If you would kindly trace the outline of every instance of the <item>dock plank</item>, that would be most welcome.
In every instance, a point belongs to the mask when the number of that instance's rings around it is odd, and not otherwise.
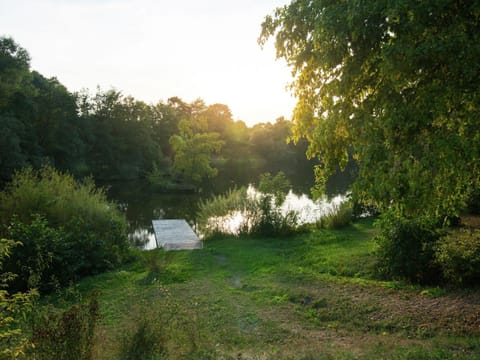
[[[163,219],[164,220],[154,220],[152,221],[157,247],[162,247],[166,250],[183,250],[198,249],[202,248],[202,243],[185,219],[171,219],[167,220]]]

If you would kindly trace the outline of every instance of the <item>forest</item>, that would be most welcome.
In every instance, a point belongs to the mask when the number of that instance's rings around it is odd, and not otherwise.
[[[188,103],[175,96],[155,104],[148,104],[113,89],[104,91],[98,89],[94,95],[87,90],[71,93],[55,78],[48,79],[30,68],[28,52],[12,39],[0,38],[1,63],[0,102],[0,181],[7,182],[16,170],[29,166],[36,168],[48,164],[62,171],[68,172],[79,178],[90,176],[99,181],[148,179],[159,188],[197,188],[207,179],[220,173],[236,180],[250,181],[263,172],[275,173],[281,170],[290,175],[300,172],[311,172],[312,164],[305,156],[306,142],[302,141],[296,144],[286,141],[291,133],[292,123],[281,116],[274,123],[264,122],[248,128],[242,120],[233,120],[232,113],[226,104],[216,104],[208,105],[200,99]]]

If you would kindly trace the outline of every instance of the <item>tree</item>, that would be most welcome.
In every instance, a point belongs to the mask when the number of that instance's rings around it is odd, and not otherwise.
[[[15,169],[24,165],[27,163],[28,155],[24,145],[27,132],[23,123],[16,115],[12,108],[19,99],[27,92],[26,85],[30,81],[29,64],[30,59],[27,51],[15,43],[13,39],[4,37],[0,37],[0,144],[0,181],[8,180]]]
[[[363,1],[294,0],[289,5],[279,8],[263,22],[259,43],[264,44],[271,36],[276,38],[277,57],[286,59],[294,75],[292,88],[298,100],[294,112],[294,136],[297,140],[304,136],[309,142],[308,157],[318,156],[320,164],[315,170],[320,185],[324,185],[326,179],[339,166],[346,167],[350,153],[358,163],[359,173],[354,190],[359,197],[384,208],[393,208],[406,216],[426,215],[441,216],[456,214],[472,189],[479,186],[480,160],[480,87],[480,3],[448,0]]]
[[[173,151],[169,141],[170,137],[178,131],[178,125],[181,118],[178,107],[174,104],[173,99],[167,103],[159,102],[153,106],[152,105],[153,123],[152,131],[156,140],[158,142],[164,156],[169,158],[173,158]],[[178,98],[174,98],[180,101]]]
[[[223,133],[223,138],[225,142],[220,154],[225,160],[223,166],[219,168],[220,177],[236,182],[238,184],[247,183],[252,180],[252,172],[253,172],[251,148],[249,139],[250,137],[250,130],[244,122],[240,120],[227,123]]]
[[[31,131],[35,133],[39,147],[44,158],[61,170],[71,170],[75,171],[79,162],[84,155],[84,145],[79,133],[79,129],[76,100],[75,96],[71,93],[55,78],[47,79],[37,72],[33,70],[32,75],[32,86],[35,91],[35,95],[28,98],[23,108],[29,108],[28,103],[34,103],[34,106],[30,106],[30,111],[23,117],[26,124],[31,127]]]
[[[189,120],[185,119],[179,122],[179,134],[174,135],[170,138],[170,142],[174,151],[173,172],[181,179],[196,187],[206,178],[214,177],[217,173],[217,169],[213,167],[211,162],[212,154],[220,150],[224,142],[219,139],[219,134],[212,132],[203,132],[206,128],[206,124],[202,124],[202,119],[193,118]]]
[[[0,109],[7,105],[18,92],[21,91],[25,81],[28,80],[29,74],[30,58],[27,51],[14,42],[13,38],[4,37],[0,37]]]
[[[96,178],[109,179],[119,179],[126,180],[139,178],[147,171],[151,170],[152,163],[158,163],[163,158],[155,131],[157,114],[153,107],[131,97],[124,97],[119,91],[112,90],[105,92],[98,92],[92,99],[85,95],[81,100],[81,119],[86,126],[84,128],[88,152],[90,167]]]
[[[14,117],[10,116],[0,115],[0,130],[1,128],[0,137],[0,181],[4,180],[8,180],[11,175],[18,168],[26,165],[26,155],[22,148],[22,141],[25,132],[23,123]]]
[[[211,132],[217,132],[223,135],[229,125],[233,124],[232,113],[227,105],[217,103],[209,106],[202,112],[202,116],[205,117],[208,125],[208,130]]]

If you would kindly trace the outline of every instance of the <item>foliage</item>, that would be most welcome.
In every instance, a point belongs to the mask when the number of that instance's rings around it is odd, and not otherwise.
[[[297,214],[292,210],[284,214],[276,200],[279,198],[285,198],[285,194],[278,189],[276,191],[278,197],[274,198],[273,193],[265,193],[257,192],[252,186],[249,189],[243,188],[231,190],[225,194],[214,196],[206,201],[202,201],[199,206],[199,213],[198,217],[200,230],[204,235],[209,236],[234,233],[238,235],[271,236],[284,236],[295,232],[298,228]],[[277,179],[283,179],[282,175],[278,175]],[[263,188],[267,189],[264,182]],[[264,176],[265,179],[270,176]]]
[[[250,206],[250,202],[248,200],[247,189],[243,187],[239,189],[229,189],[226,193],[218,195],[214,195],[207,200],[200,200],[198,210],[197,220],[201,231],[205,236],[209,236],[218,235],[224,233],[228,233],[229,230],[223,224],[235,215],[237,211],[241,212],[245,210]],[[241,227],[246,225],[240,225]]]
[[[479,79],[480,21],[478,3],[452,1],[418,1],[334,2],[326,0],[293,0],[290,4],[276,9],[273,15],[265,17],[259,41],[263,45],[271,36],[276,38],[277,57],[285,59],[295,77],[291,86],[298,101],[294,111],[293,139],[307,138],[309,142],[308,156],[319,158],[320,165],[315,169],[320,188],[338,166],[345,168],[351,153],[358,164],[359,171],[355,189],[359,197],[384,209],[394,207],[409,217],[428,215],[435,216],[456,215],[463,206],[470,188],[479,186],[480,131],[477,114],[480,107]]]
[[[108,202],[103,191],[95,187],[91,179],[81,183],[77,182],[69,175],[63,174],[49,167],[44,167],[38,171],[25,169],[15,174],[13,179],[0,194],[0,221],[3,226],[2,232],[6,232],[14,240],[24,242],[24,247],[15,249],[8,264],[20,274],[19,284],[39,286],[43,289],[50,288],[57,280],[61,286],[79,277],[111,269],[121,263],[127,254],[128,248],[125,219],[112,203]]]
[[[297,219],[297,214],[293,211],[289,211],[284,215],[280,208],[284,201],[288,192],[291,188],[290,183],[283,172],[279,172],[273,178],[270,173],[265,173],[260,175],[259,186],[259,193],[255,200],[257,205],[254,208],[251,224],[250,233],[259,236],[282,235],[287,235],[293,233],[298,226]]]
[[[12,101],[12,97],[20,90],[26,77],[28,77],[28,71],[30,59],[27,51],[14,42],[12,38],[4,37],[0,37],[0,69],[2,77],[2,80],[0,84],[0,109],[9,103],[8,102]]]
[[[70,92],[55,78],[46,78],[39,73],[31,70],[28,52],[9,38],[0,37],[0,129],[0,184],[10,180],[15,171],[27,166],[38,168],[45,164],[49,164],[62,171],[67,171],[77,177],[93,176],[97,180],[129,180],[146,178],[158,188],[167,190],[177,187],[175,181],[192,181],[196,187],[202,179],[214,177],[218,171],[224,177],[244,183],[252,180],[264,171],[277,172],[281,170],[291,176],[300,172],[311,177],[311,163],[304,155],[306,144],[287,143],[286,139],[290,134],[291,122],[279,117],[274,124],[266,123],[250,128],[241,120],[234,121],[228,105],[220,104],[206,105],[201,99],[188,103],[177,97],[172,97],[165,101],[150,105],[126,95],[115,89],[105,90]]]
[[[10,261],[7,262],[7,268],[14,272],[18,275],[13,282],[15,289],[31,289],[36,288],[42,291],[55,289],[60,284],[64,285],[74,278],[74,274],[71,270],[71,264],[75,262],[74,254],[68,255],[68,241],[67,234],[61,230],[50,227],[47,220],[43,217],[37,214],[32,216],[32,221],[28,224],[22,223],[14,216],[6,231],[8,237],[22,242],[22,246],[13,251]]]
[[[338,204],[333,204],[331,209],[329,213],[319,219],[316,224],[318,228],[335,229],[339,229],[351,224],[353,215],[353,207],[351,201],[345,201]]]
[[[105,92],[98,91],[93,97],[88,94],[79,95],[81,114],[80,121],[83,126],[87,151],[85,156],[88,167],[96,179],[136,179],[145,175],[152,163],[162,164],[164,156],[159,143],[156,139],[159,125],[157,116],[162,116],[150,106],[131,97],[125,97],[119,91],[112,90]]]
[[[157,163],[153,163],[152,166],[152,170],[146,174],[146,178],[150,185],[154,186],[152,187],[157,187],[161,189],[165,189],[171,186],[171,181],[169,178],[168,174],[157,165]]]
[[[279,206],[283,203],[288,192],[291,188],[291,184],[282,171],[280,171],[274,176],[267,172],[260,175],[258,189],[261,193],[265,194],[269,194],[274,196],[275,205]]]
[[[29,355],[31,359],[40,360],[54,359],[63,360],[89,360],[93,359],[93,353],[94,337],[96,324],[100,316],[98,302],[93,295],[88,302],[72,306],[68,311],[60,311],[57,309],[51,308],[36,315],[33,325],[32,334],[32,340],[34,348]]]
[[[0,359],[15,359],[24,356],[26,351],[31,347],[31,343],[21,328],[21,321],[32,311],[33,301],[37,294],[36,290],[32,290],[24,293],[20,292],[13,293],[8,290],[8,283],[15,279],[16,275],[9,272],[4,268],[4,262],[11,254],[11,249],[17,246],[21,246],[21,243],[5,239],[0,239]]]
[[[380,229],[380,234],[376,237],[378,262],[377,265],[377,270],[380,275],[384,277],[396,279],[405,279],[413,282],[428,283],[438,282],[441,278],[440,272],[438,266],[434,263],[435,245],[441,235],[440,231],[436,230],[437,224],[433,223],[427,219],[423,218],[417,218],[413,219],[402,217],[392,211],[383,214],[378,222]]]
[[[435,258],[437,263],[441,266],[445,279],[451,283],[460,286],[478,285],[480,282],[480,230],[476,229],[462,229],[450,232],[439,240],[435,250]]]
[[[190,121],[182,120],[179,125],[179,130],[180,134],[172,136],[169,140],[175,154],[173,165],[173,172],[182,179],[193,184],[194,186],[198,186],[205,178],[210,178],[217,175],[217,169],[212,166],[211,158],[213,154],[219,151],[224,143],[219,137],[219,133],[209,132],[204,132],[201,120],[195,121]]]
[[[288,211],[285,215],[277,204],[276,206],[276,199],[274,199],[272,194],[266,194],[260,193],[258,198],[254,199],[254,205],[249,215],[249,224],[248,228],[243,228],[240,233],[250,234],[257,236],[283,236],[292,235],[298,227],[297,214],[293,211]]]

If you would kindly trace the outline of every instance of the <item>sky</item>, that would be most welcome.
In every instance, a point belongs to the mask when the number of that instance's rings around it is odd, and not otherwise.
[[[72,92],[87,89],[94,93],[98,85],[103,90],[115,89],[149,103],[156,103],[177,95],[187,103],[201,97],[207,104],[221,103],[229,106],[236,120],[242,120],[251,125],[258,122],[273,121],[280,116],[290,118],[295,101],[287,87],[291,79],[291,72],[283,60],[276,60],[273,39],[262,49],[257,43],[263,19],[277,7],[287,4],[288,0],[52,0],[0,0],[0,36],[10,36],[30,53],[32,68],[47,77],[55,77]]]

